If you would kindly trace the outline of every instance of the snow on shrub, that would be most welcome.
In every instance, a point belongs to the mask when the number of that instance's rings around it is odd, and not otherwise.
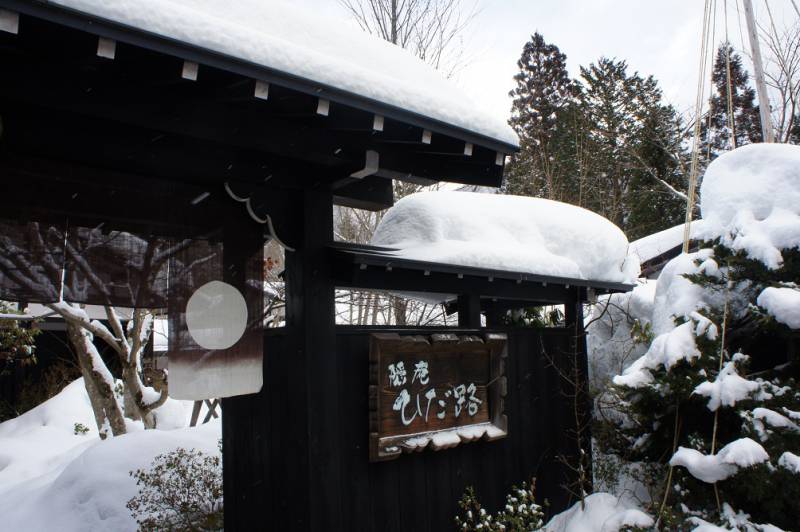
[[[629,364],[603,397],[619,414],[603,417],[596,432],[601,451],[619,456],[623,461],[648,463],[661,472],[651,480],[659,494],[649,508],[661,527],[686,528],[741,525],[741,529],[766,530],[772,525],[757,525],[750,519],[792,529],[800,519],[797,504],[800,488],[796,457],[800,454],[800,391],[797,384],[800,360],[789,355],[800,326],[800,298],[796,283],[800,276],[800,146],[749,145],[719,157],[708,167],[701,190],[702,225],[696,232],[702,240],[700,250],[673,258],[664,268],[658,278],[651,315],[639,318],[651,326],[652,339],[641,356]]]

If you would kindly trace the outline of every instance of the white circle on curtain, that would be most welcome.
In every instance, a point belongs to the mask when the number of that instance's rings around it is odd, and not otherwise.
[[[245,300],[239,290],[227,283],[219,281],[211,281],[198,288],[190,297],[186,307],[185,316],[188,330],[193,340],[202,348],[216,350],[229,348],[241,338],[246,328],[248,314]]]

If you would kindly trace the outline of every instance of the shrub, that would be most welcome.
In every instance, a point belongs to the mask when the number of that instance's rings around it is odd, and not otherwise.
[[[541,529],[544,525],[544,513],[542,507],[535,500],[535,480],[529,490],[524,482],[520,488],[513,486],[511,492],[506,498],[506,505],[501,511],[494,515],[487,512],[482,508],[472,487],[467,487],[466,491],[459,502],[459,506],[463,513],[455,518],[457,529],[465,531],[533,531]]]
[[[156,456],[150,469],[130,472],[140,487],[139,493],[127,502],[127,506],[138,523],[140,530],[189,531],[214,531],[223,529],[223,501],[221,461],[219,455],[210,455],[193,449],[189,450],[179,448],[171,452]]]

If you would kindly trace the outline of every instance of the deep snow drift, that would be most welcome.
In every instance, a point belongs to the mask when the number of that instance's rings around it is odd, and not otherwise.
[[[167,430],[142,430],[141,424],[129,423],[129,434],[103,441],[99,439],[89,401],[81,378],[69,385],[56,396],[19,417],[0,424],[0,513],[3,517],[3,530],[76,532],[93,531],[135,531],[138,527],[124,504],[139,491],[129,471],[148,467],[155,456],[182,447],[217,454],[221,423],[217,420],[195,428],[186,428],[191,411],[191,402],[168,400],[165,409],[158,409],[159,425]],[[85,434],[75,434],[75,423],[79,423],[90,430]]]
[[[546,199],[505,195],[494,195],[453,191],[446,191],[415,193],[398,201],[384,216],[371,241],[375,245],[398,248],[398,255],[409,259],[579,279],[615,282],[634,282],[639,273],[639,261],[628,253],[628,242],[623,232],[615,225],[601,216],[582,208]]]

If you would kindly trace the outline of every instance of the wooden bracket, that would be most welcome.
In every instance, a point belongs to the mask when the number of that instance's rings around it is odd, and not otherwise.
[[[19,14],[16,12],[4,9],[0,9],[0,31],[2,31],[13,34],[18,34],[19,28]]]
[[[98,40],[97,52],[97,56],[100,57],[113,60],[115,57],[116,45],[116,41],[103,37],[99,37]]]

